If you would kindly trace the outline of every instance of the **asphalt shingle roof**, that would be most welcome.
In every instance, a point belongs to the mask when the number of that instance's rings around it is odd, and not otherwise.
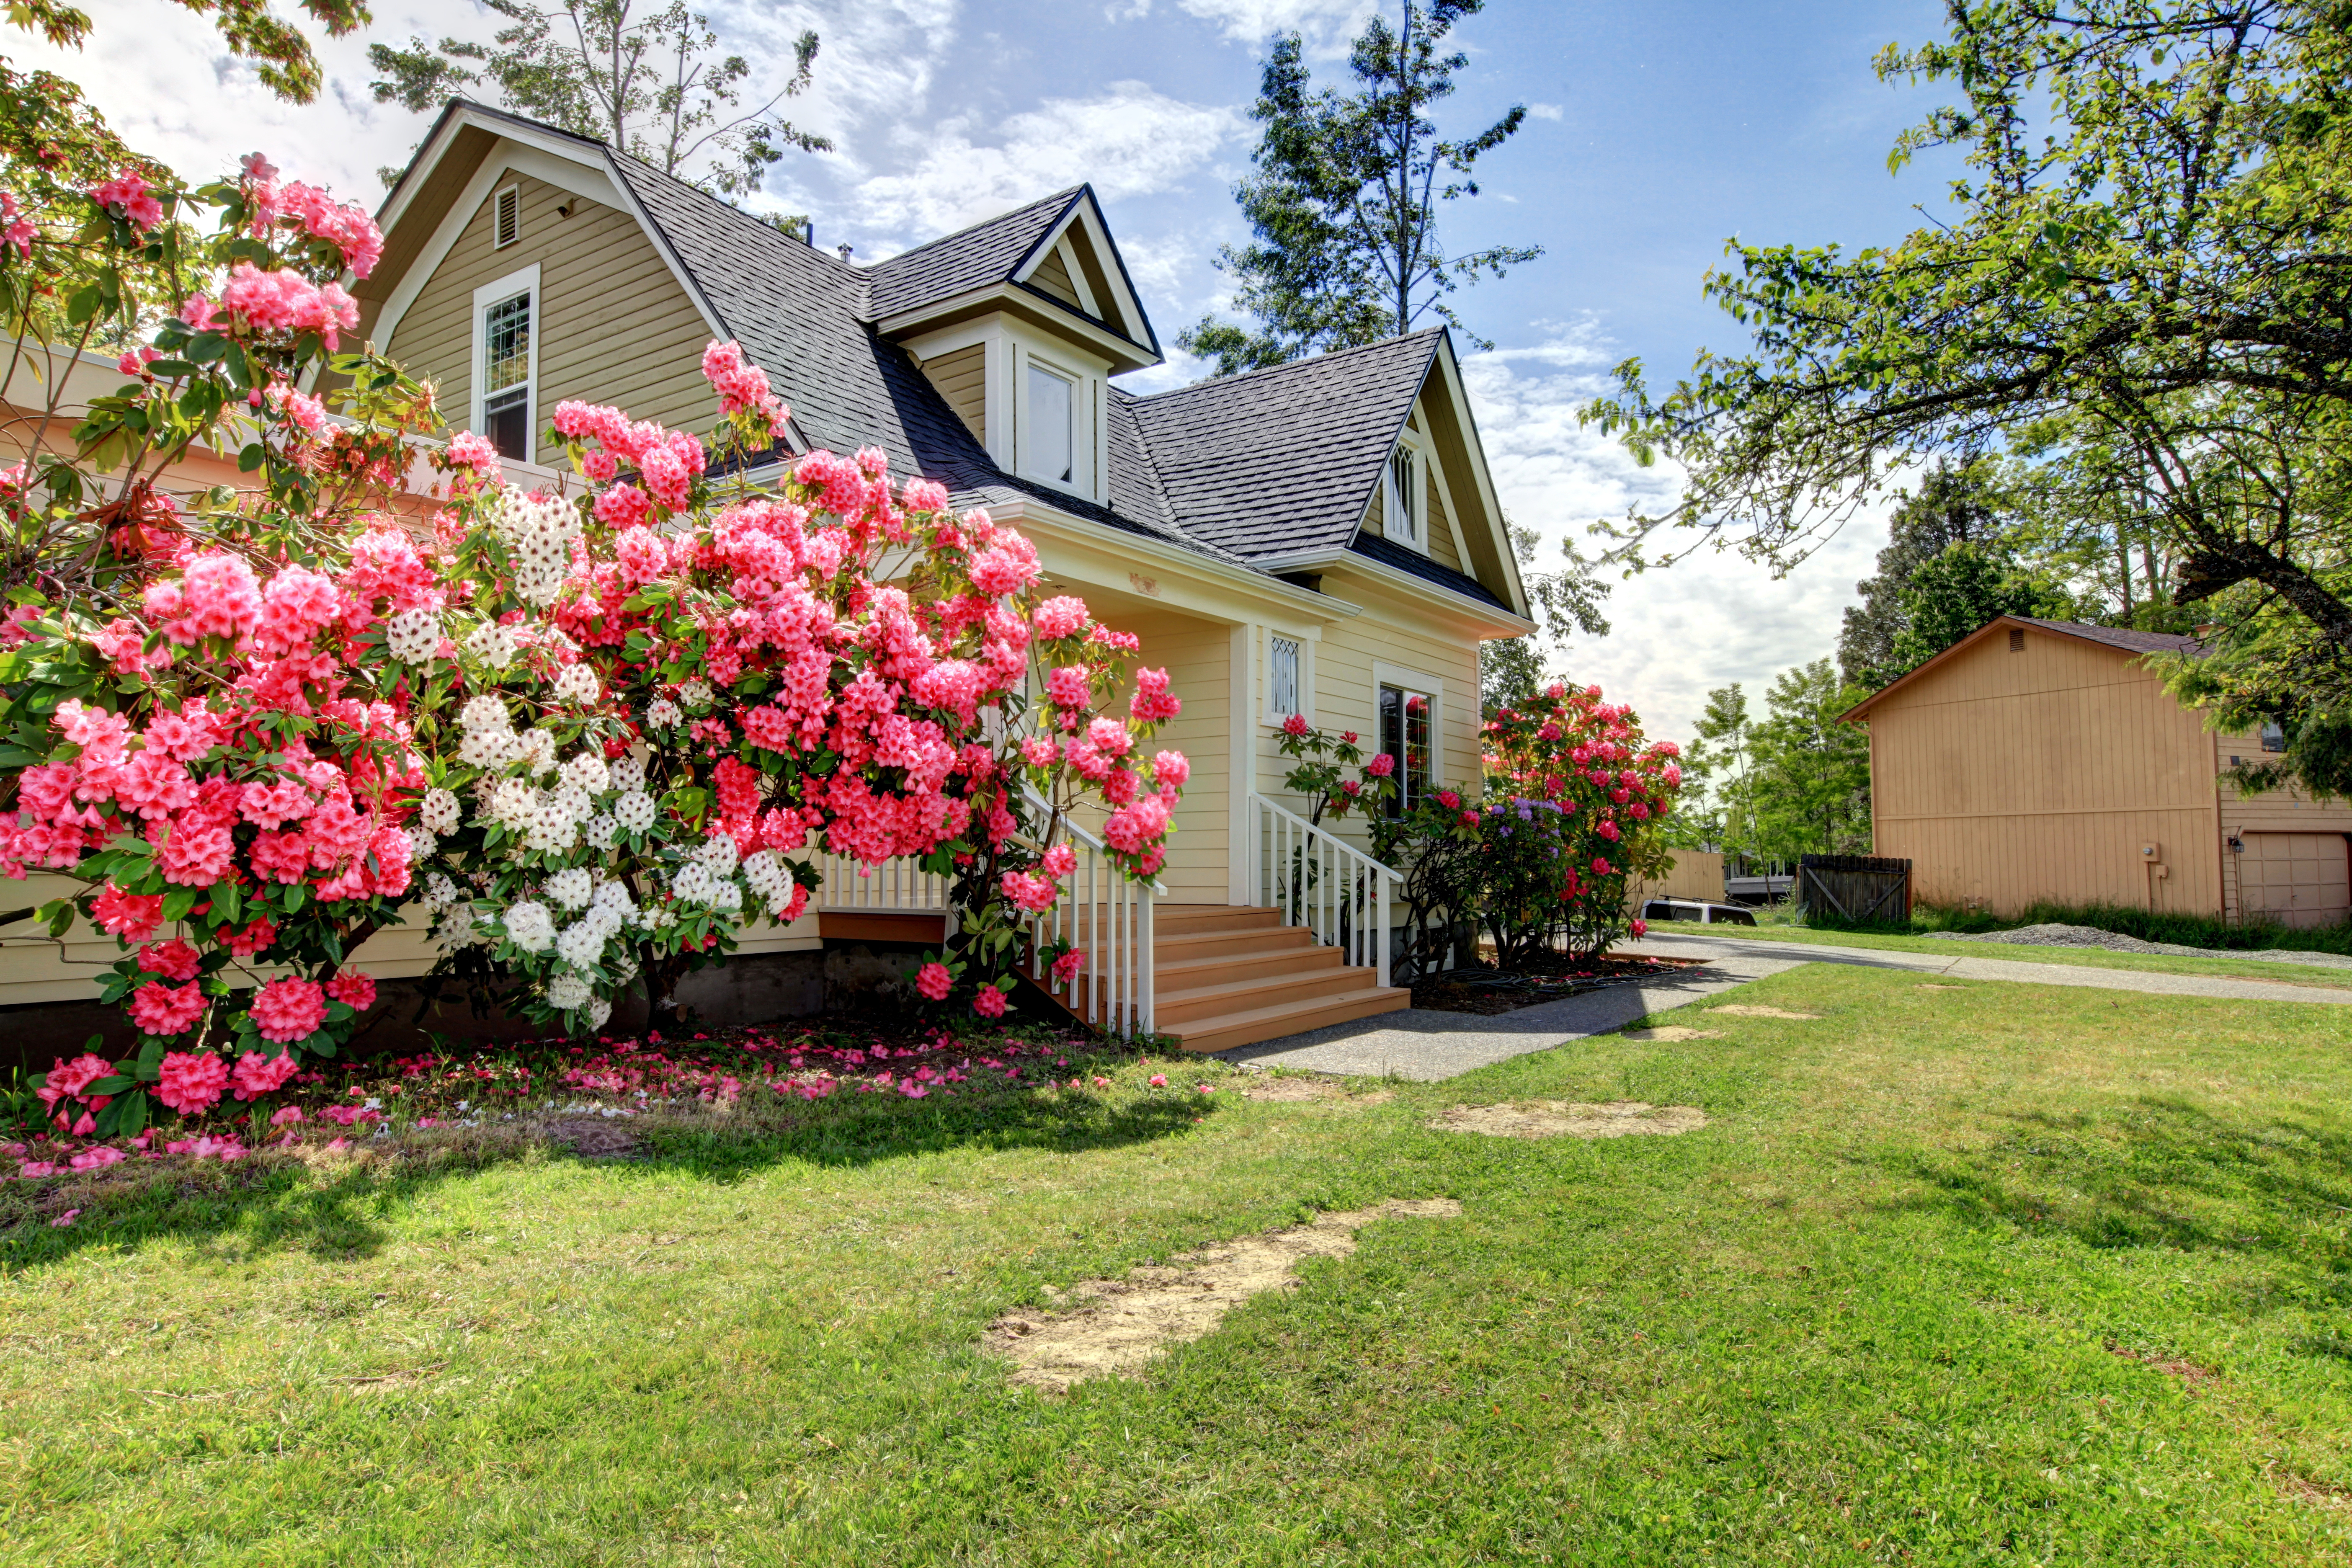
[[[961,506],[1034,500],[1087,521],[1244,567],[1266,555],[1348,547],[1444,333],[1437,330],[1139,398],[1113,386],[1108,403],[1108,506],[1003,472],[908,355],[872,330],[876,319],[1008,278],[1086,189],[1070,189],[869,268],[856,268],[635,159],[604,150],[612,171],[643,207],[726,334],[740,342],[793,411],[797,434],[810,445],[842,451],[878,445],[897,470],[940,479]],[[1360,551],[1498,608],[1506,603],[1476,581],[1383,541],[1355,541]]]
[[[1441,328],[1135,399],[1131,410],[1177,523],[1185,532],[1251,557],[1345,548],[1353,537],[1444,335]]]
[[[1478,601],[1508,612],[1511,608],[1506,601],[1476,579],[1433,560],[1420,552],[1379,536],[1360,533],[1349,546],[1351,551]]]
[[[2194,637],[2178,634],[2169,634],[2020,616],[2013,618],[2039,627],[2138,654],[2159,652],[2200,653],[2204,646]]]
[[[973,289],[1006,281],[1084,193],[1082,185],[1049,195],[1016,210],[894,256],[861,270],[868,289],[867,320],[878,320]]]

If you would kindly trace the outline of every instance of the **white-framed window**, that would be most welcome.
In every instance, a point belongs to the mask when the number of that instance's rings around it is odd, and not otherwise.
[[[1079,458],[1078,416],[1080,403],[1076,379],[1032,359],[1026,366],[1025,408],[1023,430],[1026,471],[1056,484],[1074,485]]]
[[[540,268],[534,265],[476,289],[474,296],[472,428],[489,441],[503,458],[523,461],[531,460],[540,326]]]
[[[1420,455],[1412,446],[1400,441],[1388,460],[1383,485],[1383,531],[1389,539],[1423,552],[1427,548]]]
[[[1304,651],[1302,640],[1276,633],[1269,635],[1267,672],[1268,707],[1271,713],[1285,716],[1304,711],[1302,705]]]
[[[1373,672],[1378,751],[1395,758],[1394,778],[1399,787],[1389,806],[1391,815],[1409,810],[1443,784],[1442,682],[1423,673],[1375,660]]]
[[[510,185],[498,191],[493,199],[493,248],[504,248],[515,243],[520,237],[520,185]]]

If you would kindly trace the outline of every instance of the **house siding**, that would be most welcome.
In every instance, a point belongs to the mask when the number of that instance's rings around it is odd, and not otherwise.
[[[662,256],[633,216],[526,176],[514,178],[520,192],[520,237],[503,249],[492,247],[495,194],[486,199],[394,328],[386,351],[414,374],[436,384],[444,415],[457,429],[471,419],[474,290],[536,262],[540,266],[539,374],[533,415],[534,438],[543,435],[554,406],[564,399],[622,403],[631,416],[703,433],[716,424],[717,408],[698,367],[709,329]],[[561,461],[561,447],[540,444],[533,458],[551,465]],[[575,205],[569,219],[554,210],[567,201]]]
[[[967,347],[924,361],[921,369],[951,408],[984,447],[987,441],[985,382],[986,343],[974,343]]]
[[[1082,310],[1081,300],[1057,249],[1047,253],[1030,276],[1030,282],[1074,309]]]

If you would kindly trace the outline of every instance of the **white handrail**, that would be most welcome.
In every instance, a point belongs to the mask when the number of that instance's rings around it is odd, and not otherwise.
[[[818,867],[824,879],[814,903],[818,910],[881,911],[946,912],[949,906],[949,880],[922,871],[919,860],[901,856],[872,866],[829,851],[818,855]]]
[[[1057,826],[1078,859],[1052,908],[1028,916],[1033,954],[1031,978],[1086,1022],[1105,1032],[1128,1038],[1154,1032],[1154,905],[1168,890],[1160,882],[1136,883],[1116,867],[1104,842],[1063,814]],[[1066,980],[1055,980],[1038,956],[1065,940],[1086,957],[1078,971]],[[1052,820],[1051,805],[1024,785],[1024,798],[1033,810]]]
[[[1255,902],[1281,910],[1285,925],[1311,927],[1319,943],[1342,946],[1345,963],[1376,968],[1379,985],[1387,986],[1391,980],[1390,887],[1401,875],[1329,832],[1257,794],[1250,794],[1246,880]]]

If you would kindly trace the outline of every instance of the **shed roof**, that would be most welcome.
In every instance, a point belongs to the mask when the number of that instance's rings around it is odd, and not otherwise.
[[[1885,686],[1840,716],[1842,721],[1856,721],[1891,695],[1903,690],[1930,673],[1968,652],[1997,631],[2011,627],[2028,628],[2066,637],[2136,657],[2159,653],[2200,654],[2206,646],[2194,637],[2014,616],[2000,616],[1958,643]]]

